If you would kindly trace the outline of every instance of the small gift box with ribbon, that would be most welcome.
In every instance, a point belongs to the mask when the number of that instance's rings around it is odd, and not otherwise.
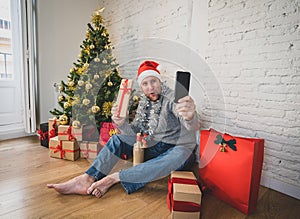
[[[75,128],[73,125],[72,127],[72,134],[77,141],[82,141],[83,139],[83,126],[79,127],[81,128]]]
[[[75,139],[74,135],[72,133],[72,126],[68,125],[59,125],[58,128],[58,140],[66,140],[70,141]]]
[[[57,134],[59,124],[60,124],[58,119],[54,118],[52,119],[48,119],[48,137],[49,139],[54,137],[58,135]]]
[[[76,141],[66,141],[58,140],[58,136],[55,137],[50,139],[49,146],[49,155],[50,157],[64,159],[74,161],[78,159],[79,157],[79,147]]]
[[[48,123],[41,123],[40,125],[40,129],[38,129],[37,134],[39,137],[40,141],[40,145],[48,148],[49,144],[48,131]]]
[[[200,209],[201,199],[202,195],[200,190],[196,179],[193,173],[188,171],[176,171],[172,172],[168,182],[168,192],[167,199],[168,207],[171,212],[171,218],[175,219],[180,218],[189,218],[187,219],[196,218],[200,218]]]
[[[128,107],[133,84],[133,80],[131,79],[122,79],[119,90],[116,103],[117,103],[119,107],[118,112],[118,117],[125,118],[127,115]]]
[[[92,159],[96,158],[98,154],[101,149],[101,147],[99,143],[97,142],[90,142],[84,141],[79,144],[80,150],[80,156],[81,158]]]

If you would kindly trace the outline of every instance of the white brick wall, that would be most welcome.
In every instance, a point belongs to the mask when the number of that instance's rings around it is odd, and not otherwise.
[[[229,1],[221,0],[217,1],[211,0],[209,4],[208,19],[209,47],[206,59],[214,72],[220,80],[224,92],[226,108],[226,117],[228,121],[227,130],[233,134],[265,138],[265,155],[263,177],[267,179],[265,185],[274,180],[291,185],[300,190],[300,103],[299,99],[300,91],[300,74],[299,70],[300,40],[299,34],[300,14],[300,1],[292,0],[233,0]]]
[[[203,128],[212,127],[232,134],[265,139],[265,155],[262,184],[300,198],[300,63],[300,11],[300,0],[210,0],[206,5],[208,12],[207,23],[208,47],[205,59],[211,69],[204,73],[194,72],[202,88],[200,96],[196,98],[199,106]],[[104,14],[112,41],[117,47],[126,41],[130,41],[131,49],[125,51],[125,56],[133,59],[123,70],[125,76],[132,77],[140,60],[133,60],[138,55],[130,53],[139,53],[146,48],[137,48],[133,40],[144,39],[148,37],[164,38],[188,46],[196,45],[196,43],[191,43],[191,39],[195,40],[195,34],[198,30],[195,9],[196,1],[168,0],[155,0],[151,1],[127,0],[119,1],[114,0],[110,1],[102,1],[102,6],[106,8]],[[117,58],[124,56],[119,50],[116,54]],[[175,71],[168,71],[171,78]],[[191,49],[199,51],[199,47]],[[170,68],[170,63],[164,63]],[[126,49],[130,48],[126,44]],[[209,80],[210,76],[213,80]]]

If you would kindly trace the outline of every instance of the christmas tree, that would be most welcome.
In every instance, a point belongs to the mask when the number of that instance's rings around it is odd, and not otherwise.
[[[101,122],[111,122],[111,107],[117,95],[122,78],[118,72],[118,65],[112,55],[112,47],[107,30],[104,26],[104,22],[101,14],[104,9],[99,9],[93,14],[91,22],[87,26],[86,38],[80,46],[81,50],[79,57],[68,75],[68,82],[61,81],[59,88],[60,94],[58,100],[58,102],[62,109],[61,110],[55,109],[49,112],[59,118],[61,124],[70,124],[70,120],[73,121],[72,126],[78,126],[81,124],[95,124],[99,127]]]

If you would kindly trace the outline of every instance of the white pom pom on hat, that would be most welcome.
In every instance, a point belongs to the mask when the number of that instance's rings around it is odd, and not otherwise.
[[[161,80],[160,69],[160,65],[157,63],[153,61],[144,61],[139,67],[137,77],[137,81],[139,85],[140,85],[143,80],[147,77],[152,76],[156,77],[160,80]]]

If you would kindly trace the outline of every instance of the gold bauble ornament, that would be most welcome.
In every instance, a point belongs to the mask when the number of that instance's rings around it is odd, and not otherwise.
[[[66,98],[62,95],[59,95],[58,100],[60,102],[64,101],[65,99]]]
[[[64,105],[64,109],[66,109],[70,107],[71,107],[71,103],[67,102],[65,102]]]
[[[110,80],[107,84],[109,87],[113,86],[113,84]]]
[[[82,86],[86,83],[82,80],[79,80],[78,82],[78,86]]]
[[[88,90],[89,90],[93,87],[92,84],[88,83],[85,85],[85,89]]]
[[[87,64],[86,62],[84,65],[84,68],[88,68],[89,66],[88,62]]]
[[[81,125],[80,121],[76,120],[72,122],[72,127],[76,129],[78,129],[82,126]]]
[[[139,97],[136,95],[133,96],[133,101],[137,102],[138,100],[139,102]]]
[[[96,62],[100,62],[100,58],[99,57],[95,57],[97,58],[94,58],[95,63]]]
[[[88,104],[89,106],[90,100],[89,99],[83,99],[82,103],[87,106]]]
[[[107,64],[107,60],[105,58],[102,62],[103,64]]]
[[[95,104],[92,108],[92,112],[95,114],[99,112],[100,111],[100,107],[96,105]]]
[[[67,125],[69,123],[69,119],[68,116],[67,116],[64,114],[59,117],[59,121],[61,125]]]
[[[90,49],[94,49],[95,47],[93,44],[89,46]]]
[[[94,75],[94,80],[97,80],[101,77],[97,74]]]
[[[64,86],[62,85],[59,86],[59,90],[60,92],[64,91]]]
[[[73,87],[75,84],[73,80],[72,80],[68,82],[68,86],[71,87]]]

